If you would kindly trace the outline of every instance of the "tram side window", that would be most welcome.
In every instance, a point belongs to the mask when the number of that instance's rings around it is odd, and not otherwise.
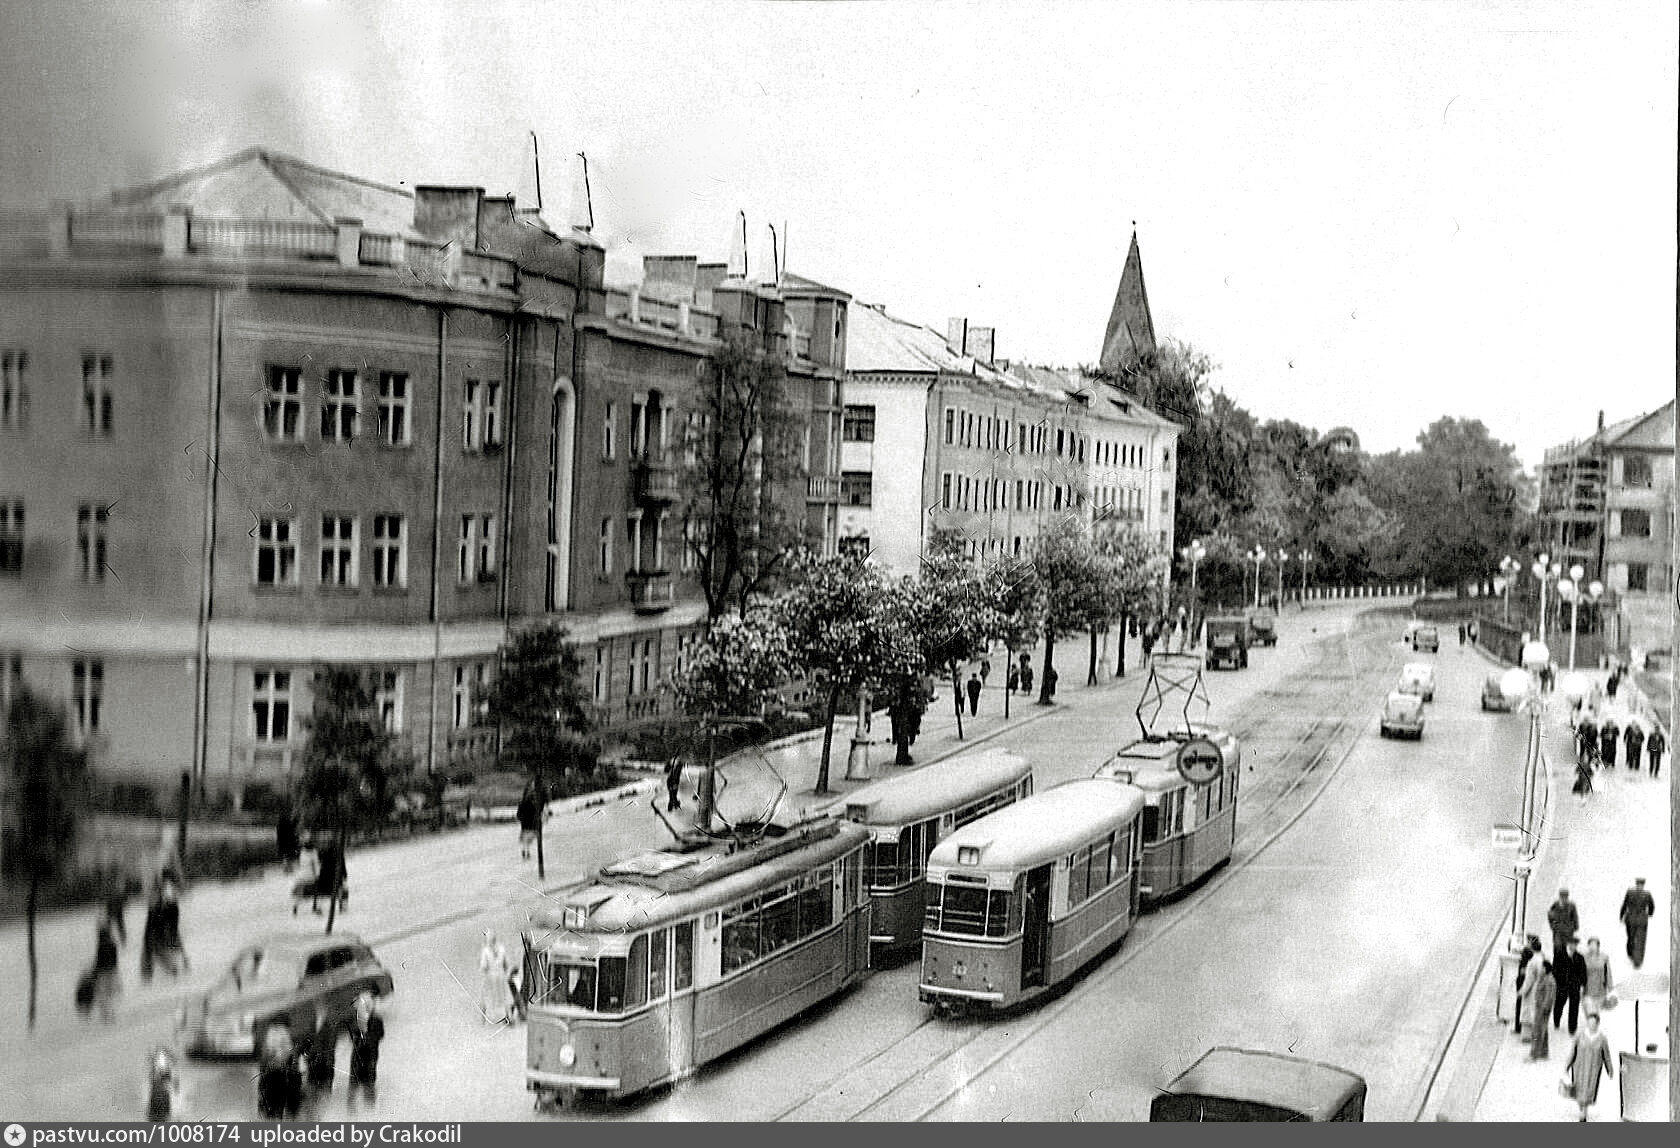
[[[1161,819],[1161,811],[1158,805],[1145,805],[1142,812],[1142,819],[1144,838],[1146,842],[1154,842],[1160,839]]]
[[[649,936],[644,935],[635,938],[631,945],[626,978],[624,1007],[628,1010],[642,1005],[647,1001]]]
[[[599,961],[598,990],[596,1011],[603,1013],[618,1013],[624,1010],[626,959],[622,957],[602,957]]]
[[[868,847],[866,880],[871,887],[880,888],[889,888],[899,883],[898,879],[900,848],[899,839],[890,841],[880,840],[874,842]]]
[[[739,907],[725,917],[722,928],[722,970],[726,973],[742,967],[756,960],[760,953],[760,922],[757,910],[758,904],[755,899]]]
[[[1087,848],[1070,856],[1068,862],[1068,904],[1070,908],[1081,904],[1088,899],[1089,893],[1088,875],[1090,855]]]
[[[694,924],[691,920],[675,926],[673,930],[673,983],[676,990],[686,989],[692,985],[693,972]]]
[[[798,896],[794,890],[788,889],[774,901],[767,901],[761,911],[761,955],[767,956],[794,943],[799,939]]]
[[[831,868],[826,868],[815,874],[807,875],[805,882],[806,887],[801,891],[799,909],[802,935],[809,935],[831,926],[833,919],[833,873]]]
[[[1093,894],[1109,885],[1113,877],[1112,852],[1113,836],[1110,836],[1092,846],[1090,873],[1090,887]]]
[[[648,981],[648,1000],[652,1001],[664,997],[668,992],[667,959],[667,931],[661,930],[650,935],[649,940]]]
[[[1215,794],[1213,786],[1201,786],[1197,791],[1198,813],[1197,824],[1204,824],[1211,819]]]
[[[1164,823],[1162,829],[1163,836],[1173,836],[1183,832],[1183,810],[1185,791],[1180,788],[1165,796],[1162,803]]]

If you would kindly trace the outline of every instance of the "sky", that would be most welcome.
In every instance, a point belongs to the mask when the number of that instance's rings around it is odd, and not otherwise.
[[[1186,341],[1220,364],[1212,382],[1257,416],[1355,429],[1367,451],[1405,449],[1438,416],[1479,419],[1532,465],[1545,448],[1665,403],[1675,394],[1676,16],[1672,3],[1005,3],[504,2],[500,0],[60,0],[0,6],[0,209],[87,198],[258,145],[383,183],[462,183],[535,201],[531,133],[541,145],[545,215],[566,218],[578,152],[588,154],[594,218],[614,279],[634,280],[644,253],[726,257],[736,211],[746,212],[755,260],[769,223],[785,233],[788,268],[942,331],[951,315],[996,328],[998,356],[1070,367],[1095,361],[1134,224],[1158,334]]]

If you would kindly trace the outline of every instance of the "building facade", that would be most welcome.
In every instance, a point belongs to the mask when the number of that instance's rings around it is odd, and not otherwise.
[[[510,628],[552,620],[569,627],[596,669],[602,718],[618,725],[659,710],[660,683],[700,616],[681,576],[682,541],[668,519],[674,488],[668,437],[721,323],[751,323],[788,362],[820,461],[836,463],[794,493],[818,544],[832,546],[836,502],[844,295],[807,290],[799,306],[828,323],[823,336],[789,327],[775,286],[741,284],[713,295],[731,314],[649,304],[603,287],[603,251],[582,227],[552,228],[536,213],[472,187],[390,188],[257,150],[92,204],[0,220],[0,702],[25,683],[63,702],[100,775],[171,787],[187,771],[209,792],[287,783],[305,740],[312,670],[323,663],[363,666],[372,677],[385,720],[424,770],[481,762],[494,748],[477,708]]]

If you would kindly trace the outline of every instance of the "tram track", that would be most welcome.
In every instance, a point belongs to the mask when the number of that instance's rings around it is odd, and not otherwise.
[[[1356,619],[1357,633],[1341,633],[1346,672],[1304,673],[1303,682],[1331,680],[1343,684],[1329,705],[1320,705],[1306,731],[1294,731],[1269,774],[1284,779],[1234,843],[1230,861],[1191,892],[1154,909],[1109,958],[1040,1005],[1003,1017],[968,1017],[970,1030],[936,1051],[931,1062],[897,1066],[898,1081],[860,1105],[848,1100],[844,1119],[923,1119],[983,1076],[1021,1044],[1122,975],[1135,959],[1149,951],[1235,876],[1245,871],[1314,807],[1350,757],[1370,716],[1369,691],[1392,669],[1397,651],[1384,644],[1374,649],[1376,636],[1388,627],[1381,612]],[[787,1120],[831,1094],[855,1096],[858,1080],[897,1056],[925,1062],[913,1049],[925,1042],[931,1025],[948,1032],[954,1026],[930,1013],[901,1036],[851,1065],[844,1073],[768,1118],[777,1121]],[[1234,725],[1247,763],[1252,741],[1259,741],[1263,728],[1280,721],[1293,725],[1299,717],[1268,712],[1277,699],[1263,692],[1244,705]],[[912,1113],[882,1112],[943,1064],[963,1064],[960,1082],[943,1090],[929,1102],[918,1100]],[[1313,778],[1320,784],[1274,828],[1266,828],[1280,809]],[[990,1038],[1002,1042],[975,1059],[971,1055]],[[1355,660],[1355,640],[1361,652],[1377,654],[1362,665]],[[1355,731],[1338,753],[1332,752],[1350,729]],[[1020,1028],[1008,1023],[1024,1015],[1027,1023]],[[1318,767],[1334,756],[1334,764],[1326,771]],[[1310,689],[1292,696],[1309,696]]]

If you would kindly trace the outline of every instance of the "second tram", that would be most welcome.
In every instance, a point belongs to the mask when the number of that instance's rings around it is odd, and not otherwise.
[[[571,894],[558,910],[538,915],[534,923],[550,931],[527,937],[526,970],[530,996],[527,1042],[527,1088],[546,1100],[586,1091],[619,1098],[680,1077],[755,1038],[868,975],[869,901],[861,878],[869,834],[862,827],[831,819],[795,826],[782,835],[744,844],[705,840],[635,856],[602,869],[599,880]]]
[[[1132,743],[1098,769],[1094,777],[1135,787],[1143,792],[1141,897],[1145,904],[1159,902],[1184,891],[1230,860],[1234,845],[1241,757],[1233,738],[1204,728],[1202,733],[1220,749],[1224,761],[1216,776],[1198,785],[1179,770],[1178,757],[1188,737],[1151,738]]]
[[[1097,778],[1060,784],[964,826],[940,843],[927,861],[926,906],[919,998],[941,1009],[969,1006],[1003,1009],[1034,998],[1073,976],[1127,935],[1138,915],[1144,797],[1140,789]]]
[[[921,943],[924,908],[924,881],[927,859],[941,840],[960,827],[1032,794],[1032,768],[1024,758],[1000,749],[988,749],[958,756],[861,787],[842,800],[846,819],[867,827],[873,840],[866,853],[865,879],[871,902],[871,942],[888,952]]]

